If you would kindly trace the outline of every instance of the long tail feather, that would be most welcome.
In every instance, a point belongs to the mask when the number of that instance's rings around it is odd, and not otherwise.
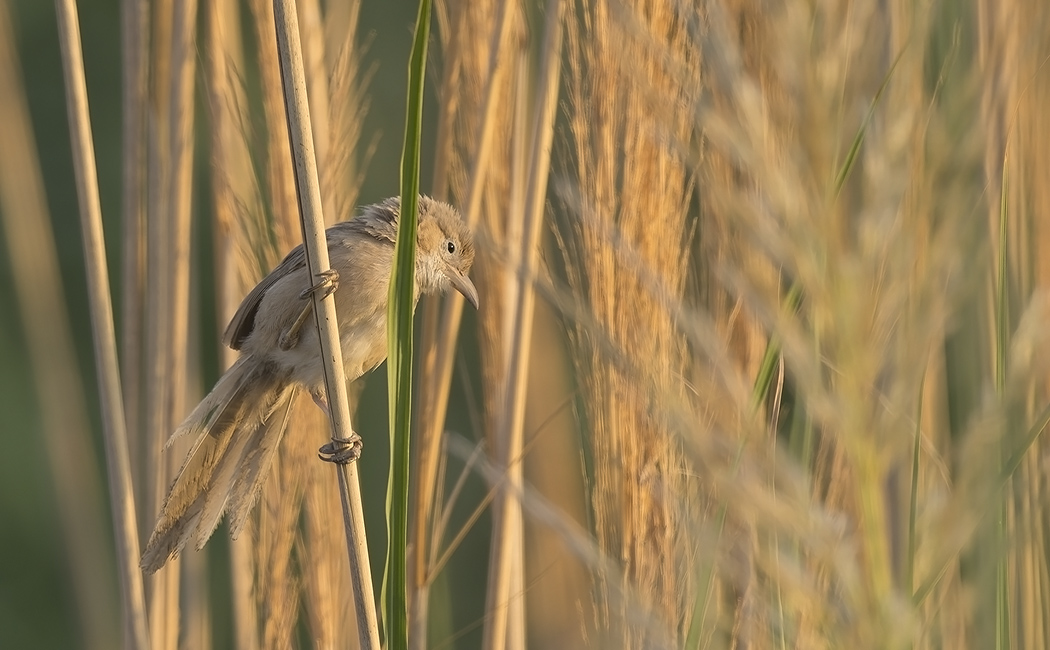
[[[289,422],[294,399],[290,399],[283,410],[277,410],[264,426],[259,427],[255,436],[255,443],[249,447],[243,467],[231,489],[228,505],[230,533],[232,538],[236,539],[243,528],[260,492],[263,481],[268,476],[281,440]]]
[[[253,453],[252,446],[259,431],[277,430],[267,435],[277,439],[267,442],[277,446],[285,426],[273,427],[270,421],[276,412],[285,411],[296,391],[271,364],[246,356],[238,360],[223,376],[209,394],[176,431],[173,437],[189,433],[198,435],[166,498],[159,518],[140,561],[141,568],[150,573],[155,572],[182,549],[189,539],[196,535],[201,544],[210,536],[225,510],[228,499],[239,479],[248,469],[243,461]],[[283,421],[286,416],[282,413],[277,419]]]
[[[237,442],[236,450],[232,444],[213,481],[213,487],[206,494],[201,521],[197,528],[197,549],[202,549],[224,514],[228,512],[231,537],[236,538],[245,522],[272,464],[274,454],[286,430],[297,389],[289,386],[275,403],[268,418]]]

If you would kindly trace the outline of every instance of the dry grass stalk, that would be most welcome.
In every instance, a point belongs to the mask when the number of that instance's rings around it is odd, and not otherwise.
[[[988,231],[998,246],[1005,234],[1008,254],[1005,283],[1009,304],[1008,327],[1012,333],[1022,317],[1022,308],[1050,286],[1050,269],[1042,255],[1050,244],[1042,215],[1050,208],[1050,198],[1043,183],[1037,180],[1044,164],[1050,126],[1043,107],[1050,90],[1044,69],[1050,50],[1042,36],[1050,23],[1050,11],[1034,2],[977,3],[980,66],[982,83],[981,107],[986,126],[985,167],[989,197],[1000,197],[999,201],[988,200]],[[1050,643],[1050,625],[1042,614],[1050,600],[1050,567],[1047,562],[1045,529],[1048,516],[1040,461],[1050,446],[1044,436],[1025,460],[1005,494],[1005,585],[1009,614],[1009,638],[1019,647],[1040,647]],[[1019,416],[1030,418],[1038,404],[1045,403],[1050,394],[1045,384],[1034,383]],[[999,224],[1002,219],[1008,220],[1004,232]]]
[[[429,632],[429,600],[431,581],[431,559],[439,534],[433,521],[438,499],[439,477],[442,473],[440,436],[434,436],[434,411],[437,407],[433,379],[438,356],[436,343],[440,319],[445,303],[424,296],[420,310],[419,335],[422,344],[418,352],[415,394],[417,416],[414,424],[411,474],[412,506],[409,516],[410,546],[407,559],[409,578],[407,589],[410,646],[415,649],[427,647]],[[452,129],[459,105],[461,61],[460,44],[470,39],[451,38],[452,33],[463,34],[466,3],[438,1],[431,7],[443,64],[439,85],[438,124],[435,140],[434,172],[430,188],[431,197],[448,202],[449,159],[452,152]]]
[[[148,3],[144,0],[130,0],[121,4],[123,149],[122,156],[122,259],[121,374],[124,381],[126,420],[132,431],[140,431],[143,425],[142,397],[146,264],[146,121],[149,63],[148,32],[149,26]],[[131,435],[129,441],[134,485],[143,485],[143,441],[139,435]]]
[[[290,0],[275,2],[274,7],[283,91],[291,150],[295,151],[295,176],[306,260],[314,278],[330,268],[322,211],[321,193],[316,164],[296,10]],[[356,465],[336,465],[351,578],[354,591],[360,645],[367,649],[379,649],[379,635],[357,469]],[[326,395],[331,417],[332,440],[349,440],[353,434],[341,355],[334,300],[314,296],[314,307],[326,377]]]
[[[325,143],[325,149],[319,149],[319,163],[326,220],[331,223],[348,219],[356,208],[363,178],[361,168],[366,165],[376,141],[362,143],[364,117],[369,107],[369,99],[365,89],[371,77],[371,71],[362,68],[362,50],[354,43],[358,30],[360,2],[354,1],[329,8],[324,25],[319,25],[308,40],[322,42],[323,28],[327,30],[329,37],[323,41],[329,44],[320,62],[325,66],[313,74],[332,81],[325,97],[329,101],[327,126],[323,131],[316,123],[314,129],[317,140]],[[319,100],[311,100],[311,108]]]
[[[545,190],[530,195],[530,181],[545,187],[546,160],[534,147],[551,128],[539,121],[542,103],[557,96],[535,88],[538,75],[530,71],[529,41],[552,63],[560,59],[551,37],[528,39],[521,9],[510,3],[439,3],[436,13],[445,53],[439,112],[439,147],[434,190],[440,194],[446,181],[465,207],[469,219],[478,218],[483,223],[478,231],[486,244],[480,247],[475,276],[490,299],[480,308],[478,329],[485,400],[484,426],[493,460],[509,472],[494,489],[494,524],[483,645],[487,647],[523,647],[527,628],[541,638],[570,648],[580,625],[574,613],[579,605],[578,574],[565,570],[566,552],[543,528],[527,531],[517,503],[522,485],[525,454],[521,446],[527,414],[543,413],[544,429],[551,411],[564,407],[564,395],[558,395],[557,404],[530,397],[527,407],[523,396],[531,357],[517,346],[527,340],[521,317],[531,326],[532,316],[516,317],[520,287],[531,285],[536,272],[522,270],[526,256],[537,252],[536,230],[526,239],[526,202],[541,209]],[[420,382],[423,399],[415,491],[420,496],[415,514],[417,547],[428,549],[415,557],[416,592],[412,614],[417,647],[425,647],[427,587],[466,532],[460,528],[445,549],[439,548],[457,492],[454,488],[442,509],[427,500],[444,493],[430,486],[442,483],[439,428],[444,420],[451,369],[450,336],[458,328],[459,308],[453,303],[438,322],[436,309],[424,314],[423,374]],[[571,477],[549,477],[545,485],[560,502],[572,502]],[[540,541],[552,543],[554,550],[527,567],[526,558]],[[556,367],[559,356],[546,348],[537,355],[544,373]],[[526,617],[525,596],[544,605]],[[545,15],[557,27],[558,10],[552,4]],[[514,374],[511,362],[514,350],[518,350]],[[526,584],[527,572],[535,579]],[[534,212],[531,223],[539,227]]]
[[[175,312],[172,301],[173,271],[170,240],[172,236],[172,179],[174,171],[171,161],[174,121],[179,117],[172,115],[171,93],[175,86],[172,68],[174,16],[173,2],[163,0],[153,5],[151,13],[149,111],[153,118],[147,130],[146,191],[146,278],[145,331],[143,357],[143,426],[141,430],[143,456],[136,460],[143,464],[142,477],[143,526],[154,522],[182,449],[177,445],[164,454],[164,446],[179,414],[171,408],[172,396],[186,388],[171,382],[173,363],[185,364],[185,356],[177,360],[170,354],[173,320],[188,318],[185,312]],[[179,562],[148,580],[151,647],[160,649],[177,647],[179,626]]]
[[[419,349],[415,391],[417,415],[413,437],[411,490],[414,506],[410,512],[409,531],[411,537],[408,561],[410,576],[407,592],[410,623],[409,642],[412,648],[427,648],[430,586],[431,582],[430,561],[436,538],[433,514],[436,508],[441,459],[441,440],[434,433],[434,411],[437,407],[433,381],[438,356],[436,343],[440,319],[445,303],[425,297],[422,301],[419,334],[422,344]],[[443,58],[440,84],[441,100],[438,107],[438,124],[435,148],[434,174],[430,190],[434,199],[448,201],[448,174],[452,145],[452,128],[459,106],[461,57],[459,44],[471,39],[451,38],[450,32],[464,34],[465,3],[451,3],[438,1],[432,8],[436,30]]]
[[[147,226],[148,281],[147,326],[146,464],[151,469],[144,475],[154,477],[148,492],[149,520],[153,521],[177,464],[182,458],[179,445],[163,453],[169,434],[186,410],[189,350],[188,324],[190,320],[190,242],[196,54],[196,1],[159,8],[154,17],[154,71],[153,103],[158,119],[150,131],[152,138],[149,152],[150,198]],[[170,568],[152,580],[150,621],[154,648],[173,648],[178,645],[179,627],[179,568]],[[199,585],[205,584],[198,576],[191,581]]]
[[[190,315],[196,311],[191,305],[191,230],[195,139],[197,51],[197,0],[185,0],[175,5],[172,41],[172,68],[170,152],[171,160],[170,229],[166,245],[171,249],[171,301],[173,317],[167,349],[171,385],[174,389],[169,397],[170,423],[177,423],[193,402],[188,394],[192,359],[197,358],[196,341],[191,345],[189,333]],[[178,587],[178,596],[191,603],[179,617],[183,623],[179,627],[190,643],[206,650],[210,639],[209,619],[206,608],[208,583],[204,557],[186,558],[183,568],[184,580]],[[177,601],[168,605],[176,612],[179,606]],[[180,456],[169,459],[174,463],[182,463]],[[161,488],[166,491],[167,483]]]
[[[300,585],[297,568],[293,562],[298,525],[300,500],[302,494],[301,475],[296,462],[303,459],[289,457],[290,445],[286,445],[281,454],[275,457],[270,477],[260,497],[254,537],[256,544],[254,556],[256,569],[256,599],[257,615],[262,624],[260,647],[270,649],[294,647],[295,629],[299,617]],[[302,412],[302,399],[297,399],[296,409]]]
[[[311,118],[323,113],[325,120],[313,122],[326,223],[349,219],[357,202],[361,180],[357,164],[362,121],[369,102],[362,89],[367,80],[360,67],[361,53],[355,45],[360,2],[350,2],[329,8],[323,16],[303,20],[300,27],[304,43],[312,43],[307,48]],[[297,545],[302,558],[302,599],[312,635],[318,647],[335,647],[347,639],[359,638],[358,622],[354,614],[354,600],[343,530],[332,524],[342,518],[342,508],[338,492],[332,489],[330,468],[316,461],[316,435],[297,442],[304,457],[298,465],[303,473],[304,486],[303,509],[305,517]],[[317,409],[307,404],[311,424],[304,428],[313,431],[326,431],[327,426]],[[355,407],[354,388],[350,387],[350,406]],[[315,94],[315,88],[325,89]]]
[[[163,0],[153,7],[150,42],[152,48],[148,75],[150,83],[148,110],[152,111],[154,126],[148,129],[146,172],[146,281],[145,330],[143,358],[144,371],[143,418],[143,456],[137,460],[143,464],[143,478],[144,522],[152,520],[157,513],[168,476],[160,451],[172,426],[173,416],[166,413],[165,404],[170,390],[167,384],[166,362],[161,351],[172,316],[164,312],[169,297],[168,246],[162,245],[166,240],[168,219],[164,217],[170,202],[168,183],[170,172],[169,140],[167,136],[170,122],[170,73],[172,14],[171,3]],[[150,613],[153,629],[160,627],[158,614]]]
[[[246,227],[252,232],[257,231],[263,214],[252,170],[248,137],[243,126],[248,122],[246,97],[241,85],[245,68],[239,17],[235,3],[217,0],[209,4],[206,25],[208,58],[206,87],[208,94],[211,131],[212,181],[214,208],[214,251],[218,321],[215,331],[221,331],[235,312],[240,300],[250,288],[249,282],[258,280],[259,272],[256,253],[244,243],[259,239],[243,232]],[[251,650],[259,647],[259,628],[255,605],[252,560],[254,531],[250,527],[230,545],[231,593],[235,647],[239,650]],[[235,360],[236,352],[220,345],[221,367],[226,368]]]
[[[77,614],[79,635],[84,647],[99,650],[117,645],[119,635],[115,567],[107,550],[102,485],[88,419],[61,279],[57,254],[37,151],[31,137],[33,131],[6,1],[0,3],[0,147],[6,153],[0,157],[0,214],[16,296],[16,312],[20,315],[32,369],[32,378],[39,403],[43,436],[53,481]],[[61,408],[54,408],[55,397],[61,397]]]
[[[65,0],[56,6],[66,86],[68,111],[86,260],[89,298],[99,379],[111,502],[113,512],[119,572],[123,597],[125,626],[129,636],[126,642],[134,648],[146,648],[148,643],[145,603],[141,575],[137,568],[138,535],[126,429],[121,395],[111,297],[109,286],[96,171],[76,6],[73,0]]]
[[[683,595],[689,592],[689,582],[680,569],[688,549],[671,496],[683,494],[681,455],[671,430],[655,410],[653,400],[681,400],[680,394],[652,394],[651,385],[679,391],[686,370],[682,337],[676,330],[676,316],[650,285],[654,283],[673,300],[682,301],[688,258],[690,172],[675,146],[689,137],[689,106],[697,89],[679,80],[697,78],[697,61],[690,57],[671,3],[640,3],[635,17],[686,64],[680,78],[668,74],[651,50],[612,16],[606,2],[592,2],[570,28],[570,130],[579,195],[571,204],[578,216],[565,262],[575,296],[591,310],[600,335],[581,328],[573,337],[592,434],[594,527],[600,549],[623,563],[623,575],[598,575],[598,593],[637,593],[643,601],[619,606],[638,609],[670,630],[684,617]],[[632,623],[630,613],[605,599],[600,624],[610,640],[623,638],[626,645],[662,644],[661,635]],[[651,85],[640,90],[627,66],[635,66]],[[605,337],[622,358],[611,360],[598,341]],[[609,240],[611,232],[622,240],[619,248]],[[628,262],[622,255],[625,248],[637,259]],[[654,114],[652,106],[668,107]]]
[[[277,49],[274,39],[275,30],[272,3],[265,0],[253,0],[249,3],[256,30],[256,55],[263,108],[266,140],[265,150],[266,166],[265,180],[268,202],[273,218],[272,225],[280,250],[286,251],[301,239],[296,219],[298,214],[291,152],[288,142]]]
[[[532,285],[540,249],[541,227],[544,221],[555,113],[559,97],[563,10],[560,1],[547,4],[546,26],[540,50],[543,54],[532,94],[525,90],[528,66],[523,55],[519,67],[519,100],[530,94],[536,97],[533,111],[518,111],[519,124],[529,119],[529,127],[514,131],[523,134],[523,167],[514,180],[522,184],[523,212],[521,236],[507,240],[510,249],[518,248],[511,256],[511,269],[516,276],[505,294],[509,300],[505,306],[504,349],[507,362],[499,402],[505,406],[498,415],[493,457],[508,470],[507,482],[494,502],[492,552],[490,559],[490,586],[487,595],[486,647],[523,649],[525,645],[524,584],[524,522],[518,495],[523,490],[525,405],[536,298]],[[512,244],[515,240],[520,241],[520,249]],[[513,221],[508,224],[508,230],[514,230]],[[527,105],[525,101],[517,101],[517,106]]]
[[[471,3],[469,12],[462,12],[463,18],[491,14],[493,21],[488,31],[474,33],[487,33],[490,39],[473,41],[476,50],[471,53],[461,52],[459,58],[449,65],[464,66],[469,56],[480,54],[475,60],[483,64],[485,89],[480,110],[476,117],[481,123],[474,122],[465,141],[476,143],[464,160],[469,160],[470,172],[462,193],[464,220],[473,228],[480,218],[483,199],[491,197],[487,177],[501,112],[498,105],[500,84],[498,72],[501,68],[502,52],[509,37],[513,14],[510,1],[502,1],[498,8],[482,3]],[[446,416],[456,336],[461,322],[463,302],[453,296],[446,304],[433,338],[426,331],[424,341],[429,349],[436,350],[436,359],[424,361],[424,371],[434,373],[421,381],[424,428],[418,438],[435,446]],[[424,451],[420,475],[419,485],[426,487],[435,475],[437,456],[433,452],[436,446]],[[458,108],[453,114],[464,115]],[[459,98],[449,100],[459,102]]]

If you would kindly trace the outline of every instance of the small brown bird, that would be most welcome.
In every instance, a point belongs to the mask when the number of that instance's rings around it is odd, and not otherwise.
[[[313,291],[334,291],[342,355],[347,381],[355,380],[379,365],[387,356],[387,297],[400,209],[399,197],[364,208],[360,215],[327,229],[326,236],[333,273],[322,284],[311,286],[303,246],[297,247],[246,296],[224,333],[223,343],[243,353],[174,433],[171,439],[191,433],[196,439],[165,500],[162,511],[139,563],[149,574],[158,570],[194,536],[199,551],[210,537],[225,512],[231,513],[231,533],[235,538],[244,525],[284,433],[296,391],[305,388],[326,411],[318,334],[311,317]],[[456,289],[477,308],[478,294],[468,275],[474,256],[472,236],[455,208],[420,195],[414,295]]]

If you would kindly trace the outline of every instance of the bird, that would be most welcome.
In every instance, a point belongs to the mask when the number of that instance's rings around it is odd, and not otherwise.
[[[349,383],[379,366],[387,356],[387,299],[400,211],[399,196],[362,208],[357,215],[325,230],[332,270],[313,286],[302,244],[296,247],[246,295],[223,334],[222,343],[242,353],[187,418],[177,427],[166,445],[183,436],[194,436],[194,442],[164,500],[158,519],[141,557],[140,568],[154,574],[194,538],[200,551],[228,512],[231,536],[235,539],[246,522],[284,434],[296,394],[305,389],[327,413],[319,337],[316,327],[305,326],[313,309],[313,292],[334,293],[344,371]],[[442,293],[453,287],[478,309],[478,293],[468,275],[474,258],[473,237],[457,210],[452,205],[419,195],[414,300],[421,294]]]

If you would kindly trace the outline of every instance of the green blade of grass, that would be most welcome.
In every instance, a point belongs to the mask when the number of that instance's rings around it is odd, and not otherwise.
[[[922,431],[921,426],[923,411],[923,393],[925,389],[925,371],[919,385],[919,404],[915,421],[910,482],[909,509],[907,549],[905,572],[905,584],[909,594],[914,594],[915,567],[915,561],[917,546],[916,532],[918,511],[918,483],[920,475],[920,459]]]
[[[383,585],[384,621],[387,649],[408,648],[408,625],[406,589],[407,571],[406,563],[411,435],[413,313],[415,285],[414,278],[419,181],[419,168],[423,91],[431,9],[431,0],[420,0],[413,46],[409,64],[405,132],[401,170],[401,208],[388,305],[388,376],[391,459],[387,497],[388,550]]]
[[[1002,173],[999,240],[997,265],[998,269],[996,305],[996,336],[995,381],[997,392],[1001,400],[1005,391],[1010,321],[1009,306],[1008,255],[1007,239],[1008,235],[1008,186],[1007,161],[1004,157]],[[1011,648],[1009,620],[1010,611],[1008,577],[1008,556],[1005,552],[1009,532],[1007,521],[1007,496],[1004,490],[999,502],[996,529],[997,544],[999,553],[996,574],[996,648]],[[1000,451],[1000,458],[1004,459],[1007,451],[1004,447],[1008,443],[1005,439]]]
[[[780,361],[780,354],[781,350],[779,337],[774,333],[768,342],[753,388],[750,407],[752,415],[757,413],[766,397],[777,367]],[[801,305],[802,296],[801,285],[796,281],[790,287],[784,299],[784,303],[788,312],[795,313]]]

